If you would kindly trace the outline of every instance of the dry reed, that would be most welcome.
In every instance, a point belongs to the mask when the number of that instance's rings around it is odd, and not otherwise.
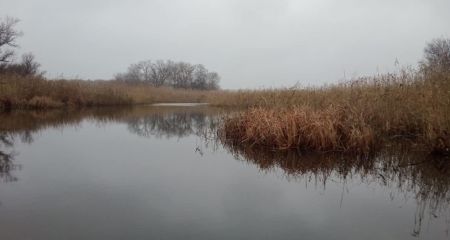
[[[449,154],[450,142],[450,73],[440,72],[424,73],[412,70],[405,70],[395,74],[389,74],[356,79],[352,81],[335,85],[318,88],[228,92],[220,94],[214,98],[213,104],[224,106],[244,106],[250,109],[242,113],[225,119],[221,133],[224,138],[234,143],[263,146],[267,148],[276,149],[295,148],[314,151],[334,151],[367,153],[384,143],[394,139],[407,139],[422,145],[434,152],[442,154]]]
[[[372,149],[375,143],[375,137],[374,132],[362,116],[352,112],[351,108],[335,107],[331,106],[322,110],[314,110],[309,107],[298,107],[287,110],[278,110],[259,108],[255,108],[240,114],[236,117],[230,118],[225,121],[222,135],[227,139],[232,139],[235,143],[264,146],[269,148],[282,149],[287,149],[298,148],[309,151],[319,151],[323,152],[336,151],[367,153]]]
[[[110,81],[94,81],[72,80],[48,80],[38,77],[23,77],[15,75],[0,75],[0,109],[38,109],[55,108],[75,106],[77,107],[86,106],[111,106],[137,104],[143,104],[159,102],[202,102],[206,97],[206,92],[198,90],[186,90],[167,88],[157,88],[146,85],[131,85]]]

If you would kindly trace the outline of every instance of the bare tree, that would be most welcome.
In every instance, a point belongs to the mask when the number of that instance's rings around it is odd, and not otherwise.
[[[127,72],[115,75],[116,80],[127,83],[143,83],[158,87],[163,86],[169,86],[175,88],[183,88],[187,89],[189,88],[202,90],[217,89],[218,87],[219,75],[214,72],[210,72],[202,65],[194,65],[184,62],[178,62],[159,60],[153,62],[149,61],[143,61],[130,65]]]
[[[12,57],[14,56],[14,52],[13,48],[17,47],[16,39],[22,35],[22,33],[14,29],[15,25],[20,21],[18,19],[10,17],[6,17],[3,21],[0,22],[0,62],[7,63],[5,62],[10,62]]]
[[[184,88],[186,89],[191,87],[193,78],[192,74],[194,70],[194,68],[191,64],[183,62],[178,62],[180,63],[176,63],[172,73],[173,85],[173,87],[178,88]]]
[[[170,61],[165,62],[162,60],[157,60],[152,66],[152,79],[153,85],[157,87],[165,85],[168,80],[171,76],[173,63]]]
[[[152,62],[150,61],[140,61],[139,63],[133,64],[128,67],[128,71],[125,73],[120,74],[116,74],[115,77],[116,80],[131,84],[144,83],[152,84]]]
[[[217,90],[219,89],[219,85],[220,77],[218,73],[214,72],[209,72],[207,75],[206,89],[209,90]]]
[[[126,81],[129,83],[137,83],[142,82],[141,72],[141,68],[139,64],[132,64],[128,67],[128,71],[126,74]]]
[[[441,38],[437,38],[428,43],[424,50],[424,59],[421,63],[422,69],[426,70],[443,71],[450,72],[450,39]]]
[[[152,62],[149,60],[145,61],[142,61],[137,64],[140,77],[141,80],[147,83],[153,84],[152,83]]]
[[[22,75],[35,75],[33,76],[39,75],[43,75],[43,73],[39,71],[39,69],[41,65],[35,61],[35,57],[32,53],[29,53],[22,55],[22,60],[20,64],[21,66],[21,71]]]
[[[203,65],[199,64],[194,66],[193,78],[193,82],[192,83],[191,88],[195,89],[206,90],[207,88],[207,83],[208,71]]]
[[[22,55],[22,57],[21,62],[17,63],[0,63],[0,73],[17,74],[17,75],[26,76],[43,76],[45,72],[42,72],[38,69],[40,68],[40,64],[39,63],[35,61],[35,56],[31,53],[27,53]]]

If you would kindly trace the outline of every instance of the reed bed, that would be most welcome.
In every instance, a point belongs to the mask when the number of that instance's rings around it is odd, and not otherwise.
[[[92,106],[111,106],[168,102],[209,102],[212,106],[235,107],[242,107],[248,110],[226,118],[221,131],[221,136],[234,143],[262,146],[271,149],[298,149],[321,152],[333,151],[342,152],[369,153],[378,147],[392,140],[409,140],[433,152],[448,155],[450,146],[450,73],[445,71],[425,71],[406,69],[397,73],[358,78],[351,81],[322,87],[256,90],[248,91],[205,91],[167,88],[156,88],[146,85],[131,85],[110,81],[54,80],[48,80],[37,77],[23,77],[12,75],[0,75],[0,109],[37,109]]]
[[[188,89],[176,89],[169,87],[154,87],[146,85],[138,85],[132,86],[124,84],[120,84],[121,88],[132,98],[134,104],[161,103],[195,103],[206,102],[209,91]]]
[[[232,106],[240,104],[232,100],[239,99],[248,110],[225,119],[220,135],[229,142],[273,149],[298,149],[321,152],[332,151],[344,152],[369,153],[391,140],[406,140],[411,141],[432,152],[448,155],[450,146],[450,74],[445,72],[424,72],[410,70],[402,70],[398,73],[359,78],[345,83],[318,88],[248,91],[228,92],[228,103]],[[221,97],[215,97],[216,105],[227,105],[226,101],[221,101]]]
[[[15,75],[0,75],[0,108],[7,109],[33,109],[56,108],[67,106],[91,106],[122,105],[132,103],[132,99],[116,85],[106,83],[98,81],[64,80],[48,80],[38,77],[23,77]]]
[[[140,85],[130,85],[113,81],[95,81],[73,80],[47,80],[40,77],[25,77],[14,75],[0,75],[0,110],[11,109],[43,109],[67,107],[98,106],[111,106],[137,104],[143,104],[159,102],[202,102],[206,97],[206,92],[197,90],[182,90],[163,87],[164,88],[157,88],[142,84]]]
[[[375,143],[375,135],[373,130],[362,116],[352,112],[352,109],[341,107],[330,107],[323,110],[317,111],[309,107],[298,107],[287,110],[278,110],[259,108],[254,108],[235,117],[227,120],[224,124],[224,133],[226,139],[231,139],[237,143],[262,146],[270,148],[281,149],[287,149],[298,148],[309,151],[318,151],[325,152],[332,151],[359,152],[365,153],[370,151]]]

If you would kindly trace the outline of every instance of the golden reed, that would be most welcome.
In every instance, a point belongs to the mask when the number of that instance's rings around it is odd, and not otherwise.
[[[335,85],[317,88],[252,91],[242,91],[223,93],[223,97],[217,96],[214,100],[216,105],[245,106],[248,110],[226,118],[220,133],[225,140],[235,143],[272,149],[299,149],[322,152],[327,151],[369,153],[384,143],[394,140],[408,140],[436,153],[448,155],[450,146],[450,72],[424,72],[409,70],[396,73],[356,79],[352,81]]]

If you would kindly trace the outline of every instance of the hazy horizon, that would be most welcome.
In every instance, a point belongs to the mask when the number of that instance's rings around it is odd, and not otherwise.
[[[360,1],[352,0],[335,2],[330,0],[312,1],[278,0],[216,1],[198,0],[184,1],[180,0],[166,1],[161,0],[143,1],[66,1],[46,0],[37,2],[21,0],[9,1],[0,0],[0,17],[11,16],[22,20],[16,27],[25,34],[18,41],[20,48],[18,53],[33,52],[50,78],[62,75],[68,78],[77,77],[87,79],[111,79],[114,74],[125,71],[129,64],[144,60],[168,59],[204,64],[208,69],[218,72],[222,78],[220,84],[225,89],[275,87],[289,87],[298,83],[302,85],[316,85],[336,82],[340,79],[395,70],[396,59],[400,66],[415,65],[421,58],[425,44],[434,38],[450,36],[450,1],[439,0],[433,1]]]

